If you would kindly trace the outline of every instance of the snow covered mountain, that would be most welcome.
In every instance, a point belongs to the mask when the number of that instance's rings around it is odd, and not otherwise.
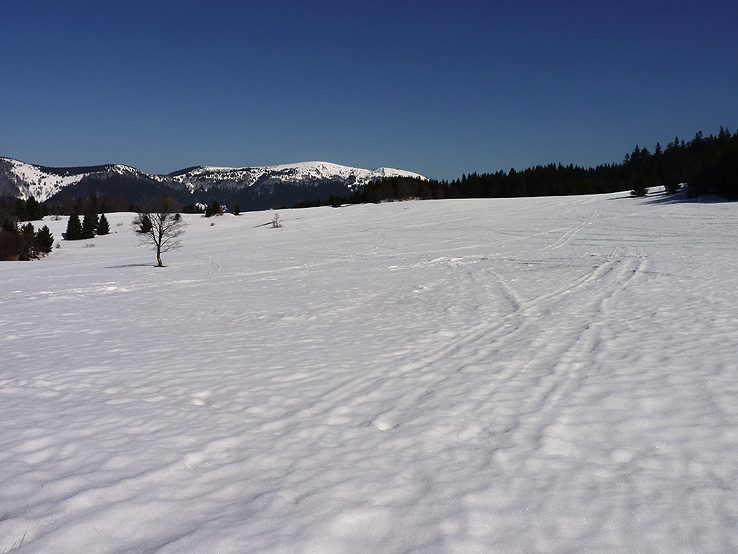
[[[36,200],[45,201],[57,194],[66,188],[77,184],[84,179],[93,176],[99,176],[128,175],[138,177],[151,177],[131,167],[122,165],[106,165],[83,167],[73,167],[55,168],[36,165],[0,156],[0,197],[13,197],[25,199],[32,195]]]
[[[214,188],[241,188],[264,184],[287,183],[306,186],[327,182],[343,182],[351,191],[367,183],[381,178],[398,176],[416,178],[423,178],[421,175],[407,171],[389,168],[379,168],[372,171],[325,162],[310,162],[259,167],[236,168],[200,167],[170,175],[172,180],[185,186],[192,192]]]
[[[125,165],[106,165],[85,167],[55,168],[35,165],[8,158],[0,158],[0,197],[18,197],[26,199],[32,194],[38,201],[46,201],[58,195],[86,196],[92,193],[113,196],[122,196],[131,202],[138,202],[143,195],[156,196],[167,194],[184,203],[219,201],[223,203],[241,203],[242,209],[263,209],[310,199],[324,198],[333,195],[345,195],[375,180],[388,177],[425,178],[417,173],[385,167],[371,170],[350,167],[324,162],[310,162],[260,167],[231,168],[221,167],[192,167],[166,175],[151,175]]]

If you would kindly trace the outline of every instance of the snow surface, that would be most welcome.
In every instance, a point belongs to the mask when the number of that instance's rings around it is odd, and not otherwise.
[[[23,552],[729,552],[738,550],[738,258],[736,250],[738,203],[670,202],[657,195],[638,200],[617,194],[585,197],[408,202],[280,212],[283,228],[255,227],[272,220],[269,211],[208,219],[189,215],[181,249],[164,254],[165,269],[153,268],[154,254],[139,244],[130,227],[131,214],[109,214],[113,235],[63,245],[43,261],[0,264],[0,552],[22,543]],[[58,239],[67,222],[47,221]]]

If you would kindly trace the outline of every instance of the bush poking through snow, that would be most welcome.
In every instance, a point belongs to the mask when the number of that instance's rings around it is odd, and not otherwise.
[[[272,220],[272,227],[274,228],[278,228],[282,227],[282,224],[281,219],[278,213],[275,213]]]

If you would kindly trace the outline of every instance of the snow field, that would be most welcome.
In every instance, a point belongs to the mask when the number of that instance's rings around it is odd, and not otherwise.
[[[732,551],[738,549],[738,417],[736,204],[669,202],[658,196],[636,199],[617,194],[585,197],[435,201],[281,211],[284,228],[254,227],[272,220],[265,212],[207,219],[189,215],[181,249],[163,254],[164,269],[153,268],[155,257],[129,229],[133,214],[109,214],[113,235],[67,244],[42,261],[0,265],[0,552],[21,540],[28,552],[133,551],[184,552],[514,552]],[[67,221],[45,221],[59,240]]]

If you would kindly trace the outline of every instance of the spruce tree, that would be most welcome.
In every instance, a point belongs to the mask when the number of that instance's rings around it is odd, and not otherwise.
[[[47,254],[51,252],[53,247],[54,239],[48,227],[49,226],[44,225],[36,234],[35,238],[38,252],[42,254]]]
[[[45,206],[41,204],[35,199],[33,195],[30,195],[26,203],[27,215],[29,221],[40,220],[46,215],[46,211]]]
[[[95,237],[95,231],[98,225],[98,217],[96,213],[92,211],[87,211],[84,217],[82,224],[82,239],[89,239]]]
[[[29,221],[29,216],[27,207],[27,203],[21,198],[17,198],[15,206],[15,215],[18,221]]]
[[[37,257],[37,252],[35,238],[35,231],[32,223],[30,222],[20,228],[20,246],[18,254],[18,259],[22,261],[27,261]]]
[[[106,217],[103,212],[100,217],[97,227],[96,231],[98,235],[106,235],[110,233],[109,223]]]
[[[17,228],[7,229],[4,224],[1,230],[0,228],[0,261],[6,261],[17,260],[20,243],[20,237]]]
[[[70,217],[68,223],[66,233],[66,240],[79,240],[83,238],[82,233],[82,225],[76,212],[74,212]]]
[[[152,223],[150,218],[148,214],[139,214],[139,215],[134,222],[137,227],[136,232],[144,235],[150,233],[152,229]]]
[[[208,218],[212,216],[219,215],[223,214],[223,210],[221,206],[217,201],[213,201],[206,209],[205,213],[205,217]]]

